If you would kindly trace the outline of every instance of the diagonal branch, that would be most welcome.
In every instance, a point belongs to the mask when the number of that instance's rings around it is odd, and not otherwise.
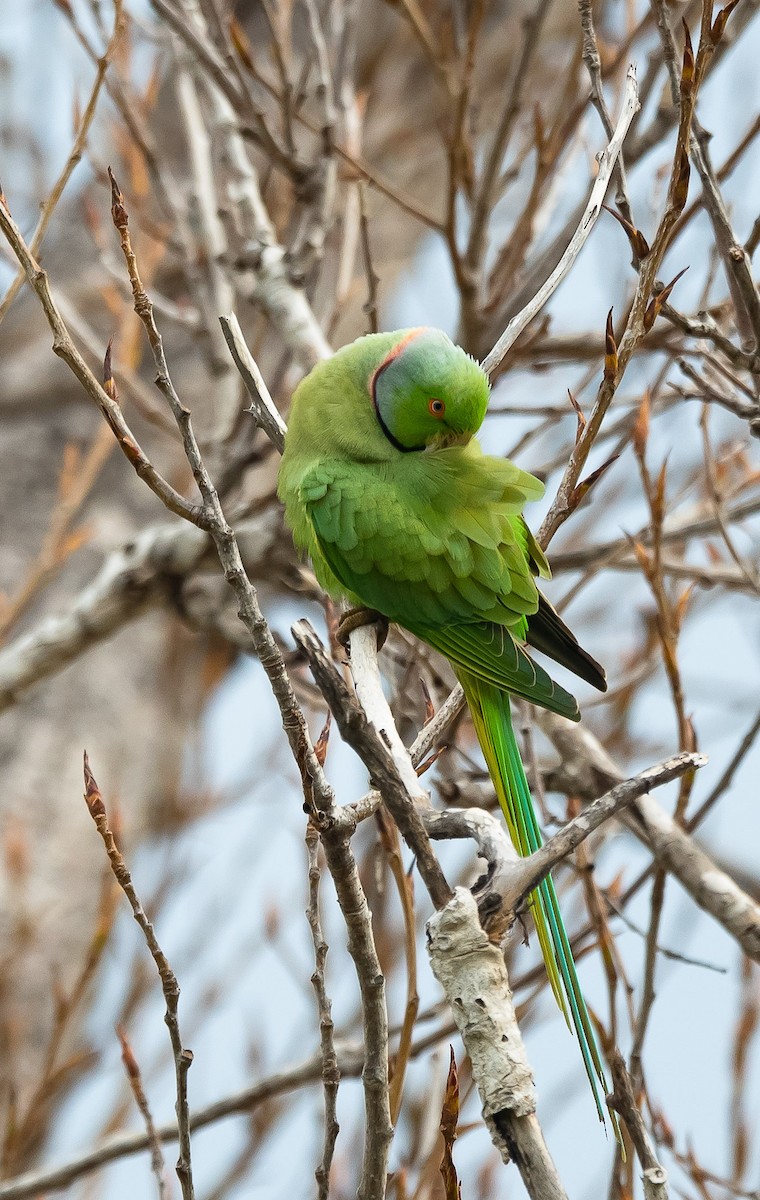
[[[52,295],[48,275],[32,254],[10,212],[4,195],[0,190],[0,228],[23,269],[30,286],[37,296],[54,337],[53,352],[65,361],[90,397],[96,404],[111,428],[123,452],[135,470],[168,509],[196,525],[204,528],[205,514],[201,506],[189,502],[158,473],[142,449],[125,419],[118,403],[108,394],[87,365],[74,343]]]
[[[352,694],[308,621],[300,620],[293,627],[293,636],[306,657],[316,681],[327,701],[343,738],[357,753],[368,769],[373,785],[381,794],[407,844],[417,858],[417,867],[436,908],[441,908],[448,902],[452,893],[432,848],[422,820],[393,751]]]
[[[616,163],[629,127],[639,107],[635,68],[631,66],[628,70],[623,108],[612,138],[600,157],[598,174],[581,220],[558,264],[531,300],[510,322],[482,363],[484,371],[491,377],[495,374],[508,351],[523,331],[541,310],[570,270],[589,236],[602,210],[602,204]]]
[[[129,902],[135,919],[142,932],[158,972],[166,1005],[165,1022],[169,1032],[174,1061],[176,1081],[176,1108],[179,1150],[176,1172],[180,1182],[183,1200],[195,1200],[192,1172],[187,1076],[193,1057],[192,1052],[183,1046],[178,1020],[179,986],[175,975],[157,939],[152,925],[136,892],[132,879],[109,826],[105,806],[85,752],[84,760],[85,798],[90,814],[103,841],[114,876]],[[151,1141],[156,1142],[155,1129]]]
[[[550,872],[560,862],[606,821],[620,814],[622,810],[650,791],[706,764],[706,756],[696,753],[682,753],[652,767],[617,785],[605,795],[596,800],[530,856],[519,860],[510,879],[510,886],[515,891],[505,894],[505,900],[514,912],[524,899]]]

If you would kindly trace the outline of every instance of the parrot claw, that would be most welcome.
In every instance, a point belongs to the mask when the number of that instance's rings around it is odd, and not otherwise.
[[[382,613],[370,608],[358,607],[349,609],[341,615],[336,635],[337,640],[345,649],[349,649],[349,637],[353,631],[365,625],[376,624],[377,650],[381,650],[387,638],[389,630],[389,621]]]

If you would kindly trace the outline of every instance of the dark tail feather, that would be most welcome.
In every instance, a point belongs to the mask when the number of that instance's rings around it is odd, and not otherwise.
[[[527,642],[534,648],[560,664],[602,692],[607,691],[607,683],[604,669],[580,645],[575,637],[546,598],[539,593],[539,607],[536,614],[528,618]]]

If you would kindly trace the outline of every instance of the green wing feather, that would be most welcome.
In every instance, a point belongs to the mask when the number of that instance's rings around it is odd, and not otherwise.
[[[434,629],[414,628],[414,632],[445,655],[460,675],[465,672],[484,683],[505,692],[511,693],[572,720],[578,720],[580,716],[576,699],[552,679],[542,667],[531,659],[504,626],[486,622],[477,624],[449,626]]]
[[[391,477],[385,464],[370,471],[342,460],[321,460],[303,473],[298,490],[299,512],[308,514],[306,525],[293,522],[297,539],[311,553],[317,575],[325,588],[382,612],[443,653],[451,661],[463,685],[483,753],[515,847],[523,856],[532,853],[542,842],[511,722],[509,698],[510,692],[571,719],[579,719],[577,703],[522,648],[528,640],[599,687],[606,686],[601,668],[589,657],[538,590],[533,576],[549,574],[547,562],[520,515],[525,500],[542,494],[539,482],[504,460],[485,459],[473,445],[400,457]],[[604,1072],[550,877],[528,898],[546,967],[556,1001],[577,1036],[600,1119],[604,1120]]]

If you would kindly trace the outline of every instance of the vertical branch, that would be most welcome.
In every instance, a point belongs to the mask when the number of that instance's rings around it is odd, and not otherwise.
[[[166,1180],[164,1174],[164,1158],[154,1121],[143,1086],[140,1069],[127,1037],[126,1032],[122,1026],[117,1026],[117,1034],[121,1047],[122,1060],[135,1101],[143,1119],[151,1151],[151,1166],[156,1180],[159,1200],[167,1200]]]
[[[397,1052],[393,1060],[390,1087],[390,1110],[393,1123],[397,1122],[401,1107],[406,1070],[411,1050],[413,1033],[418,1011],[416,931],[413,880],[411,875],[404,871],[398,829],[381,806],[376,812],[375,818],[402,908],[404,928],[404,951],[407,975],[407,998]]]
[[[327,1200],[330,1184],[330,1173],[336,1140],[339,1132],[336,1108],[340,1075],[333,1037],[334,1028],[331,1010],[331,1002],[325,985],[325,965],[328,949],[322,930],[319,907],[320,870],[319,865],[319,835],[314,825],[309,821],[306,832],[306,841],[308,856],[309,898],[307,914],[315,952],[315,968],[311,978],[317,1000],[322,1060],[322,1075],[325,1103],[325,1125],[323,1157],[316,1171],[319,1200]]]
[[[591,83],[591,100],[598,112],[607,138],[612,139],[614,129],[603,91],[601,64],[593,17],[592,0],[579,0],[579,8],[583,38],[582,53]],[[633,226],[633,220],[627,190],[623,153],[622,151],[614,168],[614,175],[616,182],[616,204],[623,217]]]
[[[82,115],[70,153],[44,204],[29,246],[32,257],[38,255],[54,212],[74,170],[82,158],[110,63],[124,29],[123,0],[114,0],[114,21],[113,30],[107,46],[102,56],[96,58],[96,75],[88,102]],[[25,272],[22,265],[0,301],[0,323],[9,310],[25,279]]]
[[[361,995],[365,1058],[362,1073],[365,1108],[365,1136],[361,1178],[357,1194],[358,1200],[384,1200],[389,1154],[393,1133],[389,1102],[388,1073],[388,1026],[385,995],[385,984],[373,936],[371,915],[347,834],[336,827],[325,829],[321,835],[326,857],[346,925],[348,950],[355,964]]]
[[[177,980],[157,940],[154,929],[145,912],[137,894],[130,874],[109,827],[105,805],[85,753],[84,762],[85,798],[89,812],[103,841],[114,876],[130,904],[134,918],[141,930],[158,972],[166,1005],[165,1020],[169,1033],[175,1066],[177,1123],[179,1142],[179,1157],[175,1168],[181,1185],[183,1200],[194,1200],[194,1191],[191,1160],[190,1123],[187,1089],[187,1076],[193,1057],[192,1052],[183,1046],[179,1027],[178,1010],[180,991]]]

